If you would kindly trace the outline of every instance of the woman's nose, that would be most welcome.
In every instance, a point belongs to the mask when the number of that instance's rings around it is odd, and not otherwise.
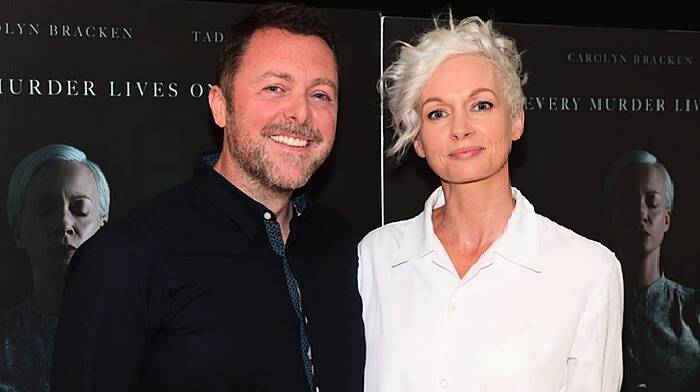
[[[467,118],[467,115],[459,113],[455,113],[452,123],[451,132],[451,137],[456,140],[459,140],[467,136],[472,133],[471,127]]]
[[[649,212],[647,207],[644,202],[645,201],[643,201],[639,203],[638,208],[635,209],[638,213],[639,220],[645,222],[647,221],[649,216]]]
[[[67,207],[62,209],[61,218],[61,223],[62,235],[67,236],[72,236],[76,233],[75,228],[75,217]]]

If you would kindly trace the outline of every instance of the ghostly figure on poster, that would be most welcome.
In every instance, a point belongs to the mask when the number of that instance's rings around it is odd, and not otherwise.
[[[623,155],[612,164],[606,177],[604,191],[604,203],[608,226],[613,238],[616,255],[622,264],[625,287],[625,313],[623,334],[624,354],[624,368],[623,391],[691,391],[700,386],[700,291],[683,285],[671,279],[664,273],[661,250],[664,237],[670,228],[674,197],[674,185],[668,170],[653,154],[642,150],[634,150]]]
[[[15,244],[22,252],[31,267],[32,283],[27,295],[19,304],[0,312],[0,391],[49,391],[48,377],[52,353],[53,340],[61,304],[66,269],[75,251],[108,220],[110,197],[109,186],[100,167],[88,159],[82,151],[74,147],[60,144],[52,144],[38,149],[26,156],[15,168],[10,181],[7,200],[8,219]]]

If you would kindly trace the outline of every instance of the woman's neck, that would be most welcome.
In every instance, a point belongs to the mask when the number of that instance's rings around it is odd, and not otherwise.
[[[661,274],[660,263],[660,247],[649,253],[641,254],[635,254],[631,252],[618,251],[618,255],[622,264],[625,281],[625,286],[630,289],[637,289],[647,287],[660,278]]]
[[[445,205],[433,211],[432,219],[435,233],[442,243],[456,268],[461,278],[467,271],[503,232],[514,209],[514,202],[509,182],[497,184],[492,183],[486,184],[481,183],[463,184],[443,184],[443,191],[445,195]]]
[[[35,268],[33,270],[33,281],[34,287],[31,296],[32,303],[41,313],[53,315],[58,315],[62,302],[62,298],[64,286],[64,279],[57,279],[53,276],[47,276],[43,274]]]

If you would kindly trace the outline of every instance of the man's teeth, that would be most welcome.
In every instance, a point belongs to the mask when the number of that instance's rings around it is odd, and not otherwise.
[[[287,136],[279,135],[274,135],[269,137],[275,141],[286,145],[297,147],[304,147],[308,144],[308,140],[304,139],[300,139]]]

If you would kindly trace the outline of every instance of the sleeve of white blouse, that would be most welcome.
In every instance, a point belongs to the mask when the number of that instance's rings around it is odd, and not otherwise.
[[[573,347],[567,362],[567,392],[620,392],[623,371],[622,362],[623,283],[620,262],[610,253],[609,267],[600,277],[597,287],[594,285],[580,318]]]
[[[371,286],[370,282],[372,278],[371,274],[372,270],[370,263],[371,261],[367,252],[365,240],[364,240],[359,243],[357,248],[358,254],[358,289],[363,302],[363,319],[366,314],[367,303],[370,296]]]
[[[357,248],[358,258],[358,290],[362,297],[362,292],[363,284],[362,280],[363,278],[363,274],[362,260],[363,262],[362,255],[362,250],[361,248],[362,244],[360,243]]]

